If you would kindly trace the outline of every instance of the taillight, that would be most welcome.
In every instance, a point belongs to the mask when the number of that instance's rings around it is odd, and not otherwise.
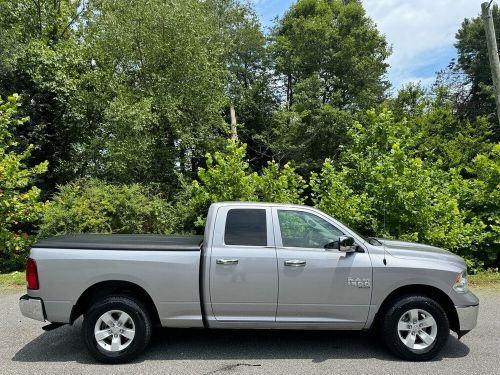
[[[35,290],[39,289],[38,275],[37,270],[36,262],[32,259],[28,258],[26,266],[26,274],[27,288],[30,289]]]

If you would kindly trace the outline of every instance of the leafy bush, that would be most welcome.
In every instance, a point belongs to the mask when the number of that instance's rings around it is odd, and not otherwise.
[[[419,134],[411,133],[406,121],[395,121],[391,112],[385,109],[379,113],[373,111],[368,111],[362,124],[357,122],[348,133],[351,139],[351,146],[346,148],[336,168],[329,162],[325,163],[320,174],[313,174],[311,181],[314,204],[320,208],[366,234],[424,242],[443,247],[463,255],[474,257],[475,252],[479,251],[478,244],[484,239],[483,222],[475,217],[470,217],[467,210],[460,206],[457,191],[452,188],[463,183],[463,179],[453,169],[446,173],[435,163],[427,163],[416,156],[415,145],[419,144]]]
[[[262,169],[261,173],[258,177],[258,191],[259,199],[266,202],[270,202],[289,203],[300,204],[304,203],[304,190],[308,186],[306,182],[295,170],[290,163],[287,163],[282,167],[277,163],[273,161],[268,163],[266,167]]]
[[[95,179],[82,179],[60,187],[47,209],[43,218],[40,228],[39,236],[43,237],[73,233],[151,233],[164,234],[171,233],[172,227],[172,212],[170,205],[149,189],[139,184],[125,185],[111,185]]]
[[[481,219],[485,224],[485,241],[482,243],[483,255],[477,260],[500,266],[500,143],[492,146],[491,151],[487,153],[480,154],[474,158],[472,165],[467,171],[473,174],[475,178],[470,179],[466,187],[467,194],[463,200],[465,205],[472,211],[473,215]]]
[[[203,227],[208,209],[211,203],[225,201],[261,201],[291,203],[302,203],[304,199],[302,195],[306,184],[303,178],[288,164],[282,167],[274,162],[269,162],[260,174],[250,171],[248,162],[246,158],[246,144],[241,145],[229,139],[225,151],[206,155],[206,167],[198,170],[199,181],[193,180],[190,184],[183,182],[183,192],[178,199],[175,209],[178,221],[175,228],[179,232],[192,231]]]
[[[175,227],[177,232],[187,232],[198,230],[204,226],[207,211],[211,203],[215,202],[235,200],[246,201],[257,201],[256,191],[257,185],[257,174],[249,172],[249,165],[245,159],[246,145],[241,146],[229,139],[224,153],[218,152],[206,155],[206,168],[198,168],[198,175],[199,181],[195,180],[190,183],[182,180],[182,192],[179,196],[175,207],[176,215],[178,220]]]
[[[374,226],[372,214],[373,199],[368,196],[366,192],[354,192],[347,180],[347,175],[350,170],[336,170],[334,166],[330,160],[326,160],[320,173],[313,172],[311,175],[310,184],[312,195],[312,202],[317,208],[331,215],[345,224],[366,233],[372,232]]]
[[[28,168],[25,161],[30,157],[31,145],[20,154],[15,151],[17,144],[13,139],[12,131],[15,126],[19,126],[26,122],[26,118],[18,119],[16,115],[20,99],[19,95],[12,95],[5,102],[0,99],[0,271],[12,270],[21,266],[25,262],[26,251],[32,240],[31,232],[34,224],[41,216],[46,204],[39,201],[40,191],[33,183],[34,178],[47,170],[47,162]]]

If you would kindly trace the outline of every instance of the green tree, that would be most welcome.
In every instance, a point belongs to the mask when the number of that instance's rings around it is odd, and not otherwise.
[[[85,160],[85,162],[91,161],[91,165],[84,168],[87,172],[91,171],[93,176],[108,181],[121,184],[135,182],[148,183],[158,181],[158,176],[154,175],[156,169],[155,164],[158,160],[155,151],[156,141],[154,125],[157,120],[156,115],[152,110],[153,100],[147,97],[137,99],[126,92],[117,94],[104,110],[99,128],[94,132],[94,136],[89,144],[94,153],[90,159]]]
[[[307,79],[296,85],[295,103],[289,111],[282,107],[275,115],[275,126],[268,132],[266,140],[271,148],[274,158],[282,162],[293,160],[300,172],[305,175],[312,171],[316,171],[326,158],[336,159],[340,154],[340,146],[348,141],[347,131],[353,124],[355,115],[348,111],[339,109],[329,104],[323,104],[317,95],[321,86],[317,79]]]
[[[7,102],[0,99],[0,271],[11,270],[19,267],[25,260],[27,248],[32,241],[31,233],[33,229],[33,225],[38,221],[42,214],[46,204],[39,201],[40,189],[33,185],[34,180],[47,170],[47,161],[31,167],[26,166],[26,160],[29,158],[32,146],[27,147],[23,152],[15,152],[17,144],[13,138],[12,132],[15,127],[23,125],[28,119],[16,117],[20,99],[18,95],[8,96]]]
[[[460,116],[472,121],[478,116],[488,116],[494,126],[495,141],[499,139],[500,133],[495,107],[494,95],[483,20],[480,16],[465,19],[456,34],[457,59],[451,62],[449,68],[442,72],[438,78],[438,82],[450,88],[450,95],[455,102],[456,109]],[[492,4],[492,12],[495,29],[500,31],[500,9],[497,4]]]
[[[177,188],[176,170],[194,177],[199,163],[207,151],[222,146],[229,129],[221,113],[228,102],[224,87],[227,70],[224,61],[225,47],[220,39],[216,19],[203,2],[195,0],[165,2],[161,1],[141,1],[125,3],[120,1],[24,0],[0,0],[0,93],[20,92],[24,100],[22,114],[30,118],[30,124],[17,131],[16,137],[22,145],[34,144],[31,157],[34,162],[49,160],[49,170],[40,184],[48,194],[58,185],[80,176],[94,176],[116,182],[162,183],[166,192]],[[137,151],[124,157],[126,148]]]
[[[240,145],[232,140],[228,140],[226,148],[223,152],[216,151],[212,156],[209,152],[206,156],[206,167],[198,168],[198,179],[191,182],[184,182],[184,187],[177,200],[176,209],[178,220],[177,232],[184,232],[202,228],[205,224],[206,214],[211,203],[223,201],[257,201],[256,193],[258,178],[257,174],[250,172],[248,162],[245,158],[246,152],[246,145]]]
[[[210,0],[206,2],[209,11],[214,14],[218,24],[221,41],[224,47],[223,61],[227,69],[226,90],[229,101],[224,112],[226,122],[230,122],[229,111],[229,105],[233,106],[235,110],[238,124],[238,139],[248,145],[247,152],[254,165],[263,166],[270,155],[264,142],[262,142],[261,135],[273,127],[273,115],[278,105],[278,98],[273,86],[272,60],[267,47],[267,41],[255,10],[248,3],[235,0]]]
[[[295,168],[293,168],[289,162],[282,167],[274,161],[270,161],[265,168],[260,171],[258,182],[259,198],[265,202],[291,203],[296,204],[303,204],[305,199],[304,192],[308,186],[303,177],[296,173]]]
[[[123,144],[114,140],[116,127],[113,119],[120,118],[121,137],[130,132],[129,142],[133,142],[139,120],[146,139],[141,147],[148,147],[146,154],[152,155],[154,162],[149,164],[147,179],[139,182],[164,182],[166,190],[177,181],[175,171],[194,175],[204,154],[223,142],[228,129],[220,113],[227,101],[223,88],[223,82],[226,70],[221,61],[224,50],[219,38],[217,26],[213,16],[200,1],[193,0],[166,2],[161,0],[128,2],[114,1],[101,1],[98,6],[99,12],[93,17],[91,25],[86,32],[89,56],[94,62],[93,75],[106,82],[104,97],[116,104],[104,109],[104,138],[100,125],[92,135],[98,141],[83,145],[81,159],[88,160],[85,166],[89,174],[96,175],[94,167],[99,165],[95,157],[106,153],[108,166],[112,167],[122,161],[110,159],[123,157],[121,151],[108,153],[107,146],[121,148]],[[142,169],[142,158],[136,158],[117,180],[123,181],[129,177],[130,168]],[[137,103],[132,116],[127,105],[119,104],[125,100],[128,104]],[[107,179],[109,169],[105,167],[103,171],[96,172]],[[110,171],[112,176],[117,174]]]
[[[373,198],[368,196],[367,192],[361,191],[354,191],[350,185],[347,176],[349,169],[337,170],[330,160],[326,160],[323,165],[319,173],[313,172],[309,183],[312,193],[312,201],[315,207],[331,215],[345,224],[364,233],[373,233],[375,225],[373,215],[374,206]]]
[[[469,189],[468,193],[464,198],[464,205],[474,212],[477,217],[481,218],[486,225],[486,240],[482,243],[483,253],[477,259],[487,264],[495,264],[496,267],[500,267],[500,144],[493,145],[490,151],[486,153],[478,155],[474,160],[472,165],[468,170],[476,177],[469,181]]]
[[[269,162],[266,168],[262,169],[260,174],[251,171],[246,154],[247,144],[241,144],[229,139],[224,153],[217,151],[213,154],[206,154],[206,167],[198,169],[198,179],[184,184],[184,188],[177,201],[176,208],[178,223],[176,230],[182,232],[203,228],[210,203],[225,201],[260,201],[294,203],[303,203],[303,191],[307,186],[303,178],[296,173],[289,163],[281,167],[276,162]]]
[[[455,168],[462,170],[471,164],[476,155],[488,152],[491,147],[490,139],[492,135],[491,125],[487,117],[483,116],[470,119],[460,117],[457,113],[454,102],[450,99],[449,88],[444,86],[435,86],[430,92],[417,85],[410,84],[401,89],[396,97],[387,100],[386,104],[391,110],[396,121],[405,121],[417,140],[415,147],[418,156],[427,161],[438,163],[442,169]]]
[[[426,242],[449,249],[472,259],[481,251],[478,245],[483,239],[483,224],[478,218],[470,217],[468,210],[460,206],[460,202],[454,187],[463,183],[463,179],[453,170],[446,172],[440,169],[439,165],[421,159],[415,146],[418,145],[420,135],[413,134],[406,121],[396,122],[389,111],[376,112],[372,110],[367,112],[362,124],[357,121],[349,132],[351,143],[344,151],[336,169],[329,163],[325,164],[320,175],[313,175],[311,183],[314,201],[317,206],[343,220],[366,234],[386,236],[403,239]]]
[[[276,159],[281,160],[293,160],[301,173],[306,174],[317,169],[326,158],[336,159],[339,154],[339,146],[347,141],[346,132],[353,122],[358,111],[378,104],[384,99],[388,85],[384,78],[388,66],[386,60],[390,53],[385,37],[380,34],[372,20],[367,17],[360,0],[345,1],[335,0],[300,0],[289,9],[272,30],[270,48],[275,64],[275,70],[282,88],[282,96],[286,98],[286,102],[276,114],[276,125],[268,134],[266,140]]]
[[[20,93],[23,101],[20,111],[21,115],[29,118],[27,125],[15,130],[16,139],[24,148],[33,143],[30,159],[35,164],[49,160],[49,168],[46,174],[40,177],[39,185],[45,192],[49,192],[54,188],[56,183],[61,183],[72,176],[73,171],[69,163],[73,149],[72,145],[78,142],[85,136],[78,120],[82,115],[73,104],[76,100],[81,77],[91,66],[85,59],[78,38],[79,22],[88,9],[87,2],[82,3],[69,0],[41,0],[37,1],[21,0],[0,0],[0,95],[7,95],[12,92]]]
[[[275,57],[277,73],[283,76],[287,102],[290,108],[294,103],[294,96],[297,85],[306,79],[318,79],[321,87],[319,94],[321,101],[342,109],[349,108],[366,108],[383,99],[387,85],[383,78],[388,66],[385,61],[390,52],[384,36],[380,34],[372,20],[367,17],[360,1],[356,0],[343,1],[337,0],[299,0],[284,15],[272,31],[272,50]]]

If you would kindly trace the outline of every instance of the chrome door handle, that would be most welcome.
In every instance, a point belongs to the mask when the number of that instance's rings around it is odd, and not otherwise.
[[[303,267],[306,265],[306,261],[304,260],[299,260],[296,259],[292,260],[286,260],[284,263],[285,266],[298,267]]]
[[[239,259],[217,259],[216,262],[216,264],[225,265],[234,265],[238,264]]]

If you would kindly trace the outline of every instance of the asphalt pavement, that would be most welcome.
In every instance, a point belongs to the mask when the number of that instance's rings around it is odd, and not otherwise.
[[[357,332],[309,331],[247,331],[229,330],[225,331],[157,329],[145,354],[132,363],[121,365],[102,365],[95,362],[87,352],[81,337],[81,319],[72,326],[65,326],[46,333],[40,328],[45,324],[22,317],[18,308],[19,293],[0,296],[0,374],[144,374],[148,375],[159,374],[235,375],[240,374],[340,374],[344,375],[385,374],[431,375],[444,374],[500,374],[500,292],[482,290],[477,293],[481,301],[478,327],[460,340],[453,334],[438,358],[430,362],[420,363],[402,361],[390,355],[375,335]]]

